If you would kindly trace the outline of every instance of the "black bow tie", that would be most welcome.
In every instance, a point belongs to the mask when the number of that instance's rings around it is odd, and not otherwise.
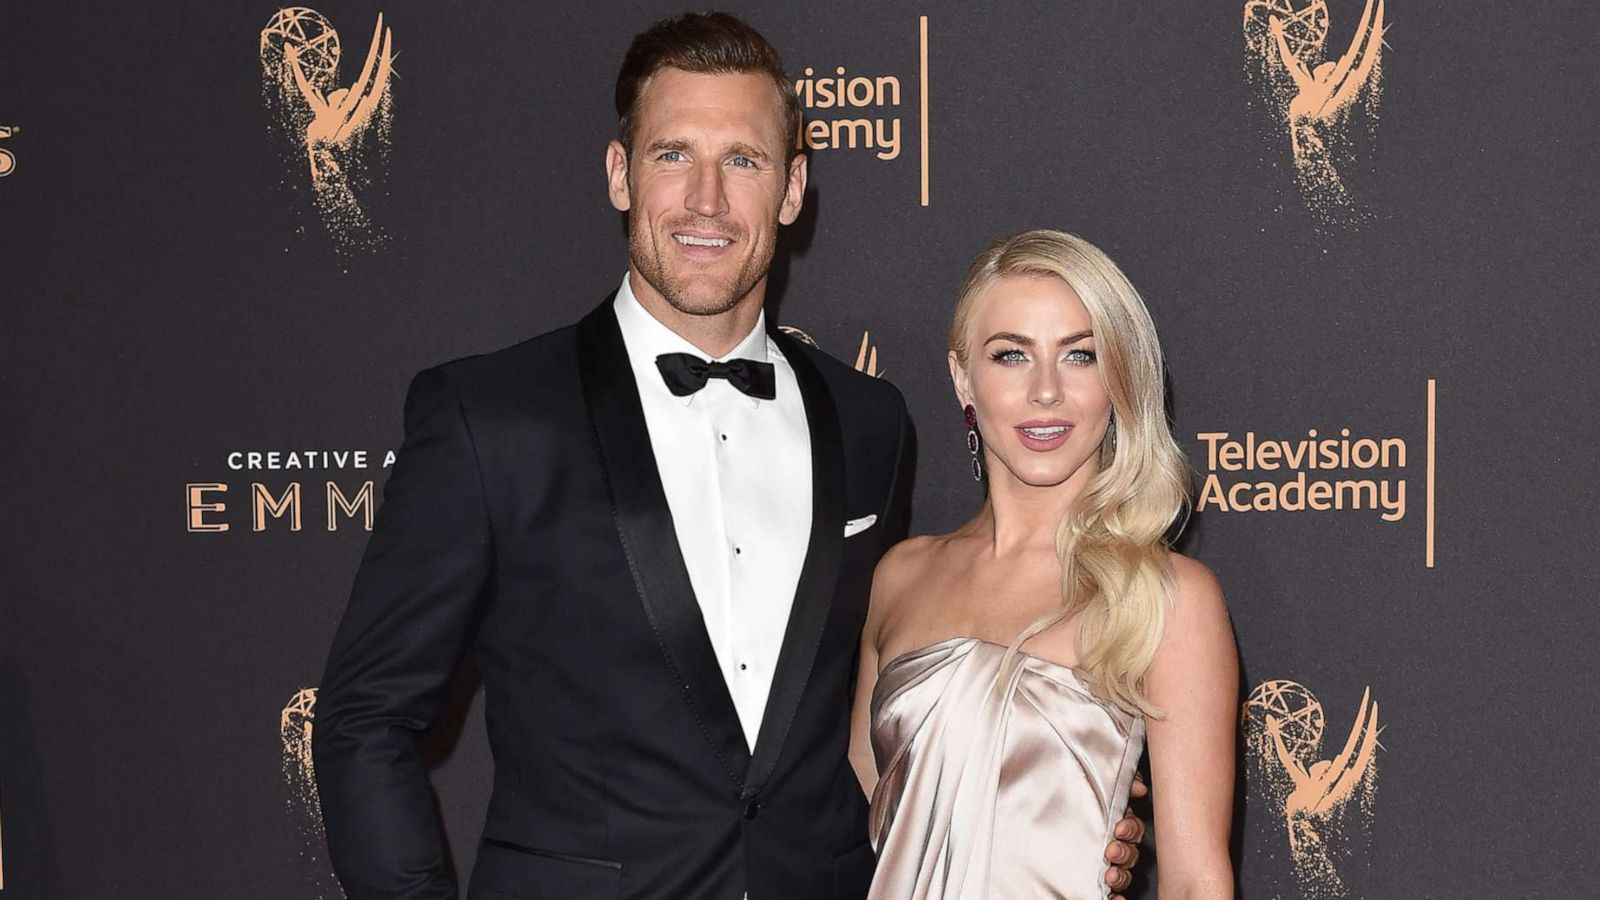
[[[773,400],[776,396],[775,368],[773,364],[746,359],[733,359],[726,362],[711,362],[688,353],[668,353],[656,357],[656,363],[669,390],[676,396],[686,396],[701,390],[710,378],[723,378],[736,389],[751,397],[764,400]]]

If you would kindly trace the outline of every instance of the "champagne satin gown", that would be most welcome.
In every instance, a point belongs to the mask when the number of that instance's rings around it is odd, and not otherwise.
[[[1007,647],[975,638],[952,638],[899,656],[882,668],[873,693],[871,738],[880,776],[871,804],[870,835],[879,860],[868,900],[1083,900],[1106,897],[1104,852],[1123,809],[1144,742],[1144,720],[1095,699],[1071,668],[1019,652],[1002,687],[999,681]]]

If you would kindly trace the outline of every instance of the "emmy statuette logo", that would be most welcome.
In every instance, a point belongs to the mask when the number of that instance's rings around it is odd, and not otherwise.
[[[282,773],[290,793],[290,814],[300,835],[302,846],[301,855],[311,867],[311,876],[318,891],[318,900],[329,900],[346,896],[333,877],[326,860],[321,858],[325,840],[320,803],[316,785],[312,752],[312,737],[318,688],[310,687],[297,691],[280,713],[280,732]]]
[[[853,367],[858,371],[873,377],[883,377],[884,373],[878,368],[878,348],[870,342],[870,332],[864,332]],[[807,333],[796,327],[784,325],[778,327],[781,331],[814,348],[821,349],[820,344]]]
[[[1327,52],[1330,17],[1327,0],[1249,0],[1244,5],[1243,30],[1248,55],[1247,70],[1262,102],[1287,137],[1299,188],[1313,214],[1325,224],[1356,226],[1364,216],[1337,168],[1355,159],[1351,123],[1356,106],[1364,107],[1369,130],[1375,126],[1382,89],[1382,57],[1386,26],[1384,0],[1366,0],[1350,45],[1335,57]],[[1340,6],[1353,5],[1353,0],[1345,0]]]
[[[379,12],[361,68],[353,84],[343,87],[340,77],[342,42],[332,23],[315,9],[291,6],[276,13],[261,31],[259,46],[264,98],[292,152],[287,162],[309,180],[314,205],[340,250],[382,243],[383,235],[359,203],[358,194],[379,179],[389,145],[393,114],[392,84],[395,58],[392,34]]]
[[[1351,729],[1336,755],[1325,759],[1324,736],[1326,721],[1323,706],[1308,688],[1289,680],[1269,680],[1258,685],[1242,707],[1242,721],[1252,786],[1278,815],[1285,834],[1296,881],[1307,898],[1342,898],[1350,895],[1336,864],[1350,856],[1355,838],[1365,838],[1371,826],[1376,795],[1380,728],[1377,703],[1368,687],[1363,693]]]
[[[13,152],[0,145],[0,177],[10,176],[16,169],[16,158]],[[0,139],[8,138],[20,132],[20,128],[16,126],[0,126]]]
[[[876,346],[870,344],[870,333],[864,331],[854,368],[859,371],[874,377],[883,377],[878,367],[878,351]]]

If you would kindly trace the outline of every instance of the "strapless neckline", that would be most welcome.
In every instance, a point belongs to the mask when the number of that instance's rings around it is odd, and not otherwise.
[[[920,658],[925,655],[934,653],[963,644],[984,645],[1005,650],[1009,645],[972,636],[955,636],[903,652],[892,658],[878,670],[879,684],[883,682],[883,677],[892,669]],[[1040,665],[1065,674],[1087,690],[1087,684],[1074,667],[1045,658],[1019,649],[1018,655],[1033,664]]]

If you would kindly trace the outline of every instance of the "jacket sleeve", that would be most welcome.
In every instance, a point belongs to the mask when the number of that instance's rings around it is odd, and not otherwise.
[[[331,862],[350,900],[443,900],[457,895],[446,873],[442,832],[425,766],[415,740],[437,717],[448,681],[470,643],[492,592],[494,546],[479,463],[460,397],[445,372],[437,368],[421,372],[412,382],[405,404],[405,434],[320,685],[313,727],[313,759]]]

